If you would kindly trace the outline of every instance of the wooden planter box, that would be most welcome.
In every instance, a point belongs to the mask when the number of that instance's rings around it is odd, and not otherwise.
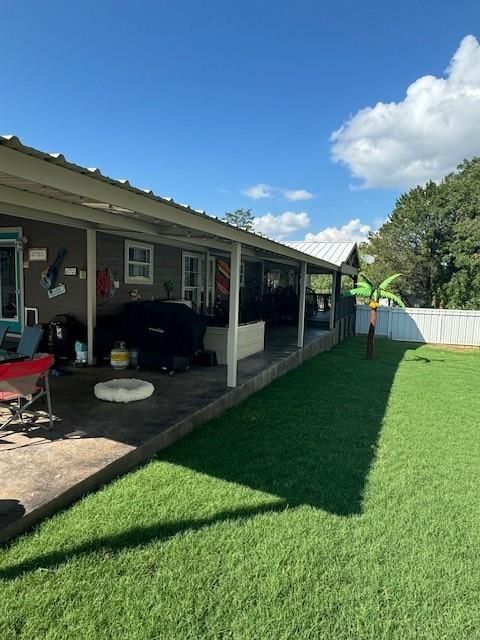
[[[265,322],[260,321],[244,324],[240,324],[238,331],[238,360],[239,360],[264,350]],[[204,342],[205,350],[216,351],[218,364],[227,364],[227,341],[228,327],[214,327],[208,326],[206,332]]]

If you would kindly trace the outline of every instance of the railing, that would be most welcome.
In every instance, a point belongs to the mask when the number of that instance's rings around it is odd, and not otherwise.
[[[378,312],[376,330],[376,334],[386,336],[393,340],[427,343],[452,344],[467,346],[480,346],[480,310],[469,311],[461,310],[413,308],[402,309],[391,307],[379,307]],[[365,305],[358,305],[356,317],[356,333],[368,333],[370,309]]]
[[[341,296],[337,302],[335,306],[335,321],[337,322],[343,318],[355,314],[356,301],[354,297],[346,296]]]
[[[331,307],[331,292],[323,293],[315,293],[317,302],[317,310],[322,312],[323,311],[329,311]]]

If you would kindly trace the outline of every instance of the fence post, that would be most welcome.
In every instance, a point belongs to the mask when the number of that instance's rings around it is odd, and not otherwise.
[[[392,307],[388,307],[388,318],[387,337],[388,339],[392,339],[392,313],[393,309]]]

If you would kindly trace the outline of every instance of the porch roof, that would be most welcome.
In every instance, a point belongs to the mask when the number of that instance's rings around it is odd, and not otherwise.
[[[275,241],[253,232],[246,231],[188,205],[175,202],[172,198],[158,196],[150,189],[140,189],[130,184],[128,180],[117,180],[102,174],[99,169],[80,166],[69,161],[61,153],[49,153],[24,145],[17,136],[0,136],[0,201],[8,205],[8,213],[21,216],[35,210],[37,217],[53,215],[58,222],[103,231],[120,231],[147,236],[154,241],[162,239],[202,246],[228,250],[232,242],[238,242],[252,250],[254,255],[263,254],[308,263],[310,272],[325,272],[342,271],[341,266],[323,257],[312,255],[299,248]]]
[[[352,241],[336,241],[328,242],[306,241],[287,241],[286,244],[291,247],[310,255],[334,264],[343,272],[353,275],[358,272],[359,266],[359,260],[357,243]]]

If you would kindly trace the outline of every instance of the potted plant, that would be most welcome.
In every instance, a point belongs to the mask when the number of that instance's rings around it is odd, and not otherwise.
[[[173,280],[168,280],[164,282],[164,288],[166,292],[167,296],[167,300],[170,300],[171,295],[174,289],[174,286],[175,284]]]

